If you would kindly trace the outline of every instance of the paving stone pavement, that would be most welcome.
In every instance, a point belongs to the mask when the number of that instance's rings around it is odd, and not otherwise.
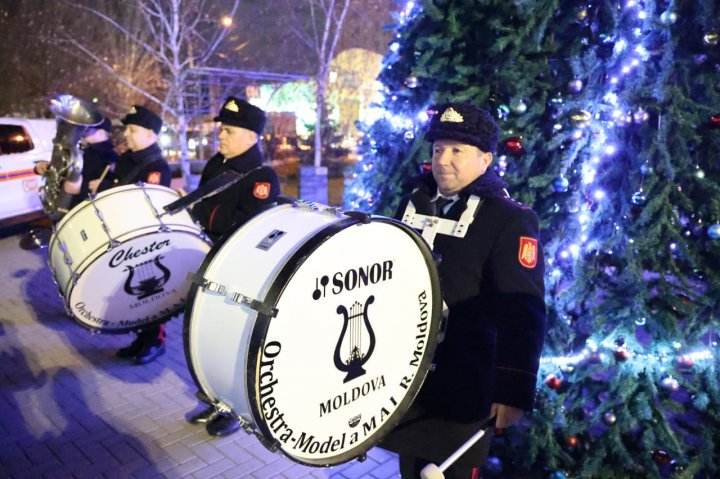
[[[166,354],[151,364],[138,366],[115,359],[115,351],[130,342],[133,336],[93,334],[68,318],[47,264],[46,249],[27,251],[19,247],[21,230],[0,233],[0,402],[0,478],[157,478],[319,478],[399,478],[397,456],[378,448],[371,449],[365,462],[354,461],[329,468],[306,467],[265,449],[256,438],[241,431],[225,438],[210,438],[202,427],[186,423],[185,416],[202,408],[194,396],[195,387],[188,371],[182,345],[182,319],[177,318],[168,323],[168,348]]]

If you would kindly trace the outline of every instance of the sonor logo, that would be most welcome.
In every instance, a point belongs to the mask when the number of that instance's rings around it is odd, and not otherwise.
[[[375,263],[371,265],[358,267],[342,272],[333,273],[331,277],[326,275],[315,279],[315,288],[312,294],[313,299],[317,300],[324,297],[329,293],[336,296],[344,291],[351,291],[363,287],[391,280],[393,275],[393,261],[387,260],[381,263]],[[328,288],[331,282],[332,286]]]

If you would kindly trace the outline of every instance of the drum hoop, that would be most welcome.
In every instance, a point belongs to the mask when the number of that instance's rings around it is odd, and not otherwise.
[[[161,320],[156,320],[145,324],[141,326],[136,326],[118,329],[109,330],[96,327],[92,327],[83,322],[72,312],[72,308],[68,307],[69,316],[85,329],[93,333],[112,334],[126,334],[159,322]],[[78,280],[92,262],[86,264],[91,257],[101,248],[98,248],[81,263],[83,267],[81,272],[74,271],[73,273],[78,275]],[[72,283],[72,275],[67,286],[67,290],[64,300],[66,304],[70,304],[70,296],[75,287]],[[181,231],[181,233],[195,236],[207,243],[200,235],[195,235],[190,231]],[[150,232],[127,239],[136,239],[156,233],[157,232]],[[176,315],[184,309],[180,308],[167,316],[172,316]],[[107,246],[108,242],[103,246]],[[99,256],[93,258],[97,259]]]
[[[387,421],[381,426],[362,444],[334,457],[332,465],[340,464],[360,457],[373,447],[398,424],[409,409],[424,382],[436,349],[442,311],[442,300],[433,303],[431,327],[428,333],[428,346],[418,368],[422,373],[416,375],[407,393],[394,412],[392,421]],[[348,218],[329,225],[318,231],[294,252],[274,278],[263,302],[275,308],[285,288],[296,272],[313,251],[335,234],[362,221],[354,218]],[[258,398],[254,386],[257,379],[258,366],[261,359],[261,349],[270,324],[271,318],[258,312],[251,335],[248,350],[257,352],[254,358],[248,356],[246,366],[247,376],[245,381],[250,409],[256,425],[264,437],[269,439],[273,437],[266,423],[260,419],[262,416]],[[435,265],[435,259],[425,240],[406,224],[390,218],[380,217],[372,217],[372,221],[394,224],[410,236],[418,246],[428,266]],[[439,274],[436,267],[429,267],[433,298],[441,298]],[[328,466],[327,460],[301,460],[280,448],[283,454],[298,463],[311,466]]]
[[[85,204],[81,203],[74,208],[57,223],[57,227],[48,245],[48,252],[53,248],[55,242],[59,236],[61,231],[70,220],[72,218],[87,208],[92,207],[93,202],[88,199],[84,200]],[[92,201],[100,202],[109,197],[123,192],[137,188],[137,185],[121,185],[123,186],[114,187],[97,194],[99,195]],[[170,188],[159,185],[149,184],[143,183],[143,186],[146,190],[151,189],[162,191],[168,191],[175,192]]]

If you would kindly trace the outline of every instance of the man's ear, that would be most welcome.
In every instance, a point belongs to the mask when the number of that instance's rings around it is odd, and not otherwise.
[[[487,152],[483,152],[483,159],[486,168],[489,167],[492,162],[494,158],[494,157],[493,153]]]

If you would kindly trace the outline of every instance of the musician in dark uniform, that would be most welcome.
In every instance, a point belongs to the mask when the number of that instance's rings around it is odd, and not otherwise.
[[[415,479],[429,462],[439,465],[480,429],[489,417],[496,416],[496,428],[505,428],[517,422],[533,406],[538,366],[545,334],[544,266],[538,219],[533,211],[508,197],[505,184],[490,167],[500,131],[489,113],[464,102],[438,106],[424,138],[432,143],[432,170],[413,180],[411,193],[403,199],[398,211],[401,218],[408,207],[419,213],[458,221],[467,204],[479,199],[474,218],[463,238],[441,234],[435,235],[433,251],[441,257],[439,268],[443,298],[449,309],[443,340],[439,344],[433,361],[434,365],[410,410],[401,423],[379,446],[400,453],[401,477]],[[476,478],[487,457],[491,433],[487,435],[445,472],[445,478]]]
[[[111,121],[105,117],[103,122],[98,125],[87,128],[83,133],[80,143],[83,154],[83,164],[81,172],[81,179],[75,182],[65,181],[62,187],[66,193],[74,195],[69,206],[69,210],[88,198],[89,192],[89,181],[99,179],[107,166],[113,167],[118,159],[110,136],[111,128]],[[45,161],[39,161],[35,167],[35,173],[44,174],[49,163]]]
[[[214,242],[222,241],[221,237],[235,226],[243,223],[262,210],[274,204],[280,192],[280,183],[277,175],[271,167],[262,165],[263,157],[258,141],[266,121],[265,111],[244,100],[229,96],[214,120],[221,123],[218,132],[219,152],[208,161],[200,180],[200,186],[228,170],[232,170],[244,176],[225,190],[198,203],[192,210],[193,216],[199,220],[201,225]],[[192,424],[205,424],[209,434],[216,436],[224,436],[239,430],[239,423],[234,415],[217,411],[212,405],[188,419]]]
[[[136,104],[121,121],[125,126],[124,135],[129,149],[120,156],[114,171],[109,173],[98,187],[98,192],[112,187],[133,184],[140,182],[170,187],[172,178],[170,167],[162,156],[157,138],[162,126],[162,120],[150,110]],[[141,328],[137,333],[136,339],[128,346],[118,350],[117,356],[123,358],[132,358],[136,364],[147,364],[165,353],[165,322],[173,316],[169,316],[162,321]],[[89,181],[89,188],[92,189],[98,186],[99,180]]]

